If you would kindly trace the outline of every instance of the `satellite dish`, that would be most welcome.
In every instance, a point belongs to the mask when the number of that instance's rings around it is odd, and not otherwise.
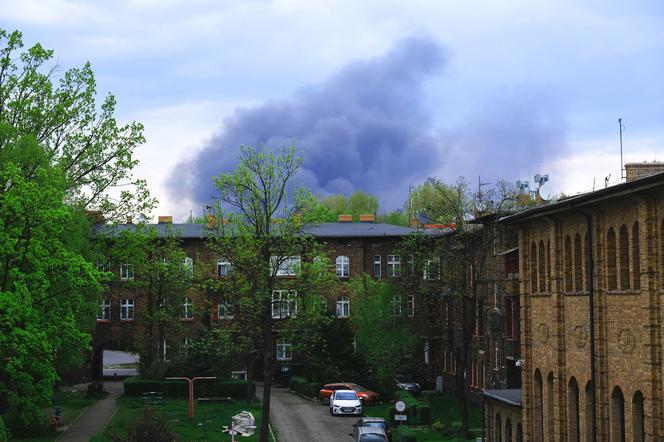
[[[540,186],[540,197],[545,200],[550,200],[553,196],[553,188],[550,183],[545,183]]]

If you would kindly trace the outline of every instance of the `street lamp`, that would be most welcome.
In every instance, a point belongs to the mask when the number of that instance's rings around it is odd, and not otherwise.
[[[209,380],[216,379],[216,377],[195,377],[191,378],[183,377],[167,377],[166,380],[184,380],[188,381],[188,393],[189,399],[188,414],[190,419],[194,419],[194,404],[193,400],[194,392],[194,381],[199,380]]]

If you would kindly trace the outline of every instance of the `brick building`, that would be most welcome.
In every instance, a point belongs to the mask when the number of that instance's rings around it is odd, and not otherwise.
[[[441,234],[439,229],[413,228],[377,223],[372,215],[363,215],[360,222],[353,222],[351,217],[341,215],[338,223],[326,223],[306,228],[304,232],[313,236],[324,245],[324,249],[337,277],[343,282],[364,273],[380,278],[398,281],[403,292],[400,297],[401,305],[397,312],[406,320],[416,324],[429,321],[429,309],[424,307],[423,293],[408,288],[421,286],[407,283],[407,279],[422,279],[409,269],[414,264],[410,257],[399,255],[399,248],[403,237],[418,232],[433,237]],[[126,281],[134,277],[131,267],[124,263],[112,263],[112,270],[115,275],[112,285],[102,302],[93,341],[92,373],[101,375],[103,349],[132,349],[141,324],[135,313],[144,306],[145,301],[126,288]],[[233,307],[216,301],[210,297],[192,290],[184,295],[180,313],[181,331],[177,336],[169,336],[161,347],[164,352],[193,336],[201,329],[215,323],[232,327]],[[156,231],[158,236],[165,236],[169,230],[175,230],[187,257],[185,265],[207,268],[210,277],[224,278],[232,265],[221,257],[213,256],[205,243],[210,233],[210,226],[203,224],[172,224],[169,217],[160,217],[160,223],[145,226]],[[341,321],[352,315],[353,305],[342,282],[336,293],[326,293],[328,309]],[[437,346],[428,344],[436,339],[430,336],[428,327],[418,326],[423,335],[418,349],[424,352],[426,346],[427,356],[419,359],[424,373],[436,373],[440,370],[435,365],[438,360]],[[291,350],[292,343],[278,340],[276,352],[278,365],[287,366],[297,361]],[[136,228],[132,223],[111,227],[99,225],[98,229],[130,230]],[[273,298],[284,294],[273,293]]]
[[[662,170],[661,164],[626,165],[627,183],[564,199],[554,204],[534,208],[509,217],[504,220],[518,228],[521,296],[521,346],[523,369],[521,397],[524,441],[659,441],[664,439],[664,427],[662,350],[664,269],[664,173],[651,175]]]

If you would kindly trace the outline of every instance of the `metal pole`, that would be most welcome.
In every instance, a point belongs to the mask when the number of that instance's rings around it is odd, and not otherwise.
[[[188,414],[190,419],[194,419],[194,400],[193,402],[194,394],[194,381],[199,380],[205,380],[216,379],[216,377],[196,377],[192,378],[182,377],[167,377],[166,380],[184,380],[188,381]]]
[[[623,130],[622,119],[620,118],[618,119],[619,123],[620,143],[620,162],[621,180],[621,182],[624,177],[623,170],[624,170],[623,153],[622,128]]]

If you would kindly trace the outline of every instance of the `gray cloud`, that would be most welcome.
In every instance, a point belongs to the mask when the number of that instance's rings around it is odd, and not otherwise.
[[[169,179],[169,191],[174,198],[186,197],[202,205],[207,204],[216,192],[211,178],[222,172],[232,170],[236,162],[235,155],[240,144],[264,144],[273,148],[296,141],[304,156],[304,164],[298,178],[316,193],[349,193],[357,189],[377,194],[385,207],[401,206],[408,184],[420,181],[433,171],[442,159],[438,142],[433,135],[428,113],[422,103],[422,83],[428,78],[441,72],[447,61],[446,50],[430,38],[412,37],[401,41],[383,56],[351,63],[323,83],[300,90],[288,99],[269,102],[249,109],[238,109],[224,121],[221,132],[212,138],[196,156],[179,164]]]

